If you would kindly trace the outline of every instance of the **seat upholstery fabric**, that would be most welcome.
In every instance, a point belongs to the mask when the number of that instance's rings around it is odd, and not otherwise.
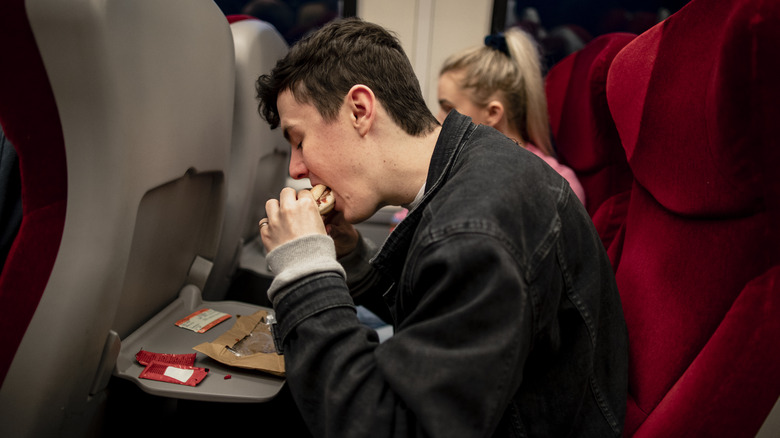
[[[551,127],[560,160],[574,170],[586,193],[588,211],[605,246],[609,247],[623,222],[632,180],[631,172],[626,161],[625,154],[607,103],[606,90],[607,73],[615,55],[637,35],[629,33],[611,33],[597,37],[580,50],[563,59],[550,70],[546,78],[546,90]]]
[[[780,3],[772,0],[740,0],[732,2],[693,0],[679,11],[633,40],[615,58],[608,74],[607,97],[634,179],[624,226],[615,244],[623,248],[615,267],[629,331],[630,357],[629,396],[625,436],[754,436],[780,394],[780,327],[778,295],[780,291],[780,178],[776,170],[780,162],[775,127],[780,117],[780,58],[775,47],[780,38]]]
[[[16,149],[19,160],[22,191],[23,216],[19,230],[0,277],[0,308],[7,310],[0,320],[0,382],[1,386],[27,327],[42,295],[55,260],[64,228],[67,197],[67,177],[64,141],[59,117],[50,85],[25,13],[24,0],[10,0],[5,2],[0,13],[0,23],[4,36],[0,41],[3,67],[0,71],[0,123],[6,136]]]

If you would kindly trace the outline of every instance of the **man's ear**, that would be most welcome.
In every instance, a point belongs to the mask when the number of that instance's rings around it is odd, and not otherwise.
[[[366,85],[359,84],[353,86],[346,95],[346,103],[348,108],[351,113],[352,121],[353,125],[358,131],[361,136],[365,136],[369,131],[375,120],[377,107],[377,100],[372,90]]]
[[[486,115],[485,124],[492,127],[496,128],[501,122],[504,115],[504,108],[502,103],[498,100],[491,100],[487,105],[486,110]]]

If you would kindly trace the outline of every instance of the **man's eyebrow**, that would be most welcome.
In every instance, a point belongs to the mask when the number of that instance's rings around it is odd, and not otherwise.
[[[289,142],[290,140],[290,130],[291,128],[292,127],[284,125],[286,126],[282,126],[282,130],[284,138]]]

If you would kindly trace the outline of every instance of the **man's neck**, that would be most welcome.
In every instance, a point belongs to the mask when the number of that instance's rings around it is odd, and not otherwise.
[[[391,155],[385,160],[388,164],[385,168],[386,172],[384,177],[391,183],[388,200],[391,205],[406,205],[412,203],[421,188],[425,183],[432,155],[442,127],[437,126],[431,133],[418,137],[409,135],[404,133],[395,143],[388,142],[386,150]]]

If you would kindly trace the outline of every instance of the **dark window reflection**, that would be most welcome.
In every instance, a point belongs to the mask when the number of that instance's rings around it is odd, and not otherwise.
[[[356,0],[214,0],[225,15],[244,14],[254,16],[275,26],[281,35],[286,39],[288,43],[292,44],[308,33],[318,28],[335,18],[355,15]]]
[[[562,58],[584,46],[587,42],[600,35],[613,32],[628,32],[639,34],[653,26],[684,6],[690,0],[495,0],[493,16],[494,29],[518,26],[532,34],[539,42],[545,61],[545,68],[548,69]]]

